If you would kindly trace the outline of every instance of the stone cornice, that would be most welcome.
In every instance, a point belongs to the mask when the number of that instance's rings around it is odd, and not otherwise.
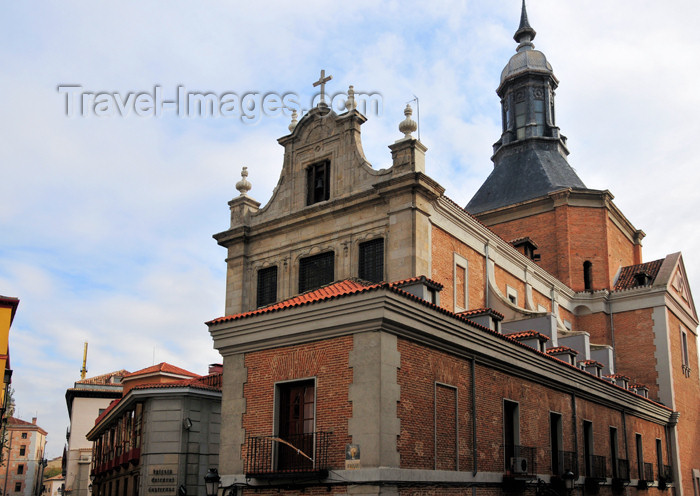
[[[522,378],[571,394],[575,393],[578,397],[658,423],[665,424],[672,412],[664,407],[521,344],[466,322],[453,314],[430,306],[403,295],[383,288],[297,307],[213,325],[209,328],[216,349],[224,356],[304,343],[362,332],[386,331],[406,339],[425,344]]]
[[[123,414],[129,407],[140,401],[173,397],[198,396],[208,398],[221,398],[222,394],[220,391],[214,391],[205,389],[193,388],[186,386],[180,386],[176,387],[157,387],[141,389],[131,389],[128,394],[121,399],[115,408],[111,411],[85,435],[90,441],[94,441],[95,436],[99,435],[110,425],[111,421]]]

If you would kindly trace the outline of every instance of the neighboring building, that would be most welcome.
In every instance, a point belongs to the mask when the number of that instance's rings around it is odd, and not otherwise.
[[[45,448],[47,432],[37,425],[37,419],[33,418],[31,423],[14,417],[9,417],[7,425],[7,438],[6,445],[3,450],[3,463],[0,467],[0,489],[3,495],[13,494],[28,496],[39,496],[42,486]]]
[[[290,134],[277,140],[285,149],[281,179],[264,209],[246,193],[252,188],[245,170],[237,188],[241,194],[230,202],[230,228],[214,237],[227,251],[226,315],[208,323],[215,347],[224,358],[220,463],[221,484],[252,494],[314,492],[340,494],[494,494],[553,491],[563,495],[570,480],[586,494],[693,494],[694,480],[700,473],[700,375],[698,371],[697,316],[680,253],[644,263],[641,250],[642,233],[615,207],[610,192],[587,189],[568,163],[566,142],[555,122],[554,91],[559,84],[544,54],[534,49],[532,30],[523,3],[517,51],[503,71],[497,92],[502,102],[503,134],[494,147],[494,170],[464,210],[444,195],[444,188],[426,175],[425,147],[410,134],[417,129],[408,106],[399,129],[405,136],[390,146],[393,162],[389,169],[374,170],[362,154],[360,126],[367,120],[350,101],[340,116],[322,103],[290,126]]]
[[[62,496],[65,479],[61,474],[45,479],[44,479],[43,483],[42,496]]]
[[[3,374],[3,384],[0,390],[0,439],[5,439],[5,413],[9,405],[6,405],[6,401],[9,401],[8,392],[11,384],[12,370],[10,366],[9,335],[10,329],[19,303],[19,299],[0,295],[0,370]]]
[[[92,495],[97,496],[110,496],[160,494],[205,496],[204,476],[209,468],[218,466],[218,450],[220,427],[221,380],[221,366],[210,366],[209,376],[200,376],[166,363],[162,363],[127,375],[123,378],[124,396],[112,402],[107,410],[98,417],[87,436],[94,449],[92,472],[93,478]]]
[[[80,380],[75,382],[73,387],[68,389],[65,394],[70,424],[66,434],[67,444],[63,459],[65,482],[65,494],[73,496],[88,496],[90,481],[89,475],[92,459],[92,445],[86,438],[86,434],[94,425],[94,421],[109,405],[112,400],[122,397],[122,377],[130,373],[124,369],[114,372]]]

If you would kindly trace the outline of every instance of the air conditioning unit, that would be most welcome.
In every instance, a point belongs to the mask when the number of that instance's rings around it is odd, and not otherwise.
[[[529,468],[528,459],[523,457],[511,457],[511,468],[513,473],[518,474],[527,474]]]

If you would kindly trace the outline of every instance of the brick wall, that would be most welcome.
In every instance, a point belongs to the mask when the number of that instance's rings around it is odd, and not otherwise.
[[[435,444],[434,440],[436,420],[434,413],[437,408],[439,414],[439,448],[441,452],[437,464],[444,470],[455,470],[454,448],[450,444],[457,433],[455,432],[454,405],[457,400],[457,413],[459,448],[459,470],[468,471],[473,469],[472,452],[471,367],[469,361],[402,339],[398,339],[398,350],[401,355],[401,367],[398,372],[397,380],[401,389],[401,398],[397,410],[401,425],[401,433],[397,443],[401,459],[401,468],[424,469],[431,470],[435,468]],[[437,406],[435,400],[437,383],[448,385],[453,388],[438,387]]]
[[[450,234],[434,226],[432,232],[432,279],[445,285],[440,295],[440,306],[454,312],[454,283],[453,270],[455,253],[468,260],[468,309],[483,308],[485,304],[484,293],[485,282],[484,275],[484,257],[465,244],[460,241]]]
[[[658,399],[658,378],[653,329],[652,308],[643,309],[617,313],[613,314],[613,321],[615,336],[615,343],[616,371],[630,377],[632,383],[641,383],[649,387],[649,398]]]
[[[245,364],[248,370],[248,378],[244,388],[247,410],[243,417],[243,425],[247,436],[267,436],[273,433],[275,382],[288,381],[297,379],[316,378],[316,408],[315,413],[316,431],[333,431],[332,441],[329,451],[330,466],[334,468],[344,468],[345,445],[352,442],[348,434],[348,420],[352,415],[352,406],[348,398],[348,390],[352,380],[352,371],[348,364],[348,355],[353,345],[352,335],[307,344],[246,353]],[[242,454],[246,456],[245,445]]]
[[[574,321],[576,330],[588,332],[590,335],[590,342],[594,344],[603,344],[612,345],[612,340],[610,330],[610,321],[609,314],[602,312],[592,313],[582,315],[576,315]]]
[[[678,436],[679,454],[682,466],[696,468],[700,465],[700,407],[697,402],[700,397],[700,387],[697,339],[697,335],[686,328],[690,371],[690,378],[684,375],[682,369],[682,361],[680,321],[671,311],[667,310],[671,356],[671,367],[674,384],[674,394],[675,402],[674,409],[680,412],[677,430],[683,434]],[[682,473],[684,494],[693,494],[692,473],[688,470]]]

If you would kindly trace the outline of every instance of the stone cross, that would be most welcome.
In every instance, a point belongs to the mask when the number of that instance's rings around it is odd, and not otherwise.
[[[320,104],[325,105],[325,84],[332,79],[332,76],[330,75],[326,77],[325,74],[325,70],[321,70],[321,74],[319,80],[313,83],[313,86],[316,87],[320,85]]]

